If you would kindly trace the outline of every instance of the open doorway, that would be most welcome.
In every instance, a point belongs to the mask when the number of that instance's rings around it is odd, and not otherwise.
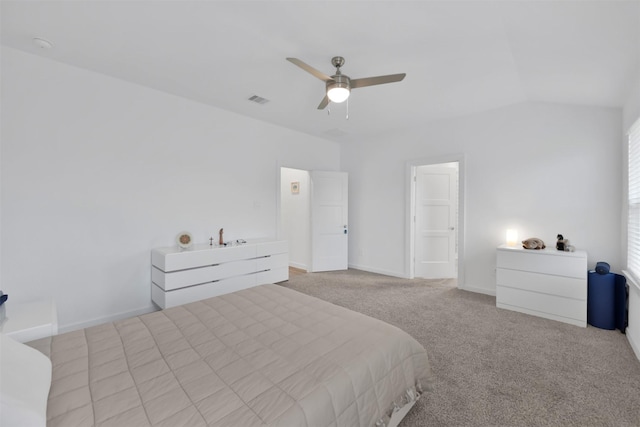
[[[432,279],[456,279],[458,287],[462,287],[464,282],[463,269],[464,239],[463,202],[464,164],[462,156],[451,156],[443,158],[418,160],[408,163],[409,184],[408,229],[408,276]]]
[[[311,202],[310,175],[309,171],[290,168],[280,167],[280,209],[279,238],[289,241],[289,266],[304,271],[310,271],[310,234]]]
[[[279,178],[278,217],[277,222],[278,238],[289,241],[289,265],[294,268],[310,272],[345,270],[348,268],[348,174],[344,172],[330,171],[309,171],[283,167],[279,167]]]

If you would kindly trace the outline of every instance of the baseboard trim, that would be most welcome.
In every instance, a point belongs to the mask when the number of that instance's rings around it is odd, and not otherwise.
[[[354,264],[349,264],[348,267],[359,270],[379,274],[400,278],[407,279],[411,279],[407,275],[395,272],[373,268],[366,266]],[[494,288],[493,290],[489,289],[465,285],[464,286],[458,285],[458,289],[467,291],[489,295],[495,297],[496,293]]]
[[[496,297],[496,292],[494,288],[494,290],[466,285],[464,286],[459,286],[459,289],[471,292],[484,294]]]
[[[82,329],[131,317],[133,317],[149,313],[159,310],[155,305],[126,312],[122,312],[111,315],[82,322],[61,326],[59,326],[59,334]]]
[[[628,341],[638,360],[640,361],[640,343],[635,342],[633,336],[633,330],[631,330],[628,326],[625,331]]]
[[[302,263],[292,262],[290,260],[289,265],[289,266],[306,272],[308,271],[308,267],[307,265]]]
[[[408,279],[406,275],[395,272],[370,267],[361,265],[353,264],[349,264],[348,267],[349,268],[355,269],[368,272],[384,275],[394,277]]]

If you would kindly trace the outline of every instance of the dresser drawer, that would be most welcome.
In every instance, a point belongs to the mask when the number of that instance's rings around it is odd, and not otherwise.
[[[206,250],[185,250],[181,252],[168,253],[164,254],[157,251],[152,252],[152,264],[159,269],[165,272],[169,272],[219,264],[240,259],[256,258],[256,245],[242,245]]]
[[[554,295],[567,298],[571,298],[586,301],[587,297],[587,288],[583,279],[571,277],[548,275],[538,273],[498,268],[497,271],[497,285],[523,290],[537,292],[550,295]]]
[[[281,254],[288,253],[288,241],[274,241],[270,242],[266,242],[260,243],[256,245],[256,256],[259,257],[276,254]]]
[[[257,264],[256,271],[269,270],[288,266],[288,258],[289,258],[287,253],[283,253],[281,254],[277,254],[256,259]]]
[[[234,276],[248,274],[256,271],[257,259],[250,259],[231,262],[205,267],[169,272],[166,273],[154,267],[152,269],[152,281],[161,288],[167,291],[180,288],[219,280]]]
[[[547,314],[563,318],[576,320],[582,323],[586,323],[586,301],[579,300],[529,291],[498,286],[496,294],[496,303],[499,308],[505,308],[514,309],[517,311],[529,310],[533,314],[543,317]]]
[[[277,283],[285,281],[289,279],[289,271],[288,267],[283,267],[281,268],[277,268],[270,270],[257,273],[256,276],[257,284],[260,285],[264,284]]]
[[[164,309],[205,299],[221,295],[256,286],[256,274],[249,274],[247,275],[225,279],[215,282],[198,285],[170,291],[164,291],[156,285],[152,285],[152,298],[154,302]]]
[[[542,250],[498,250],[497,257],[497,267],[501,268],[533,272],[544,274],[572,277],[586,279],[587,275],[586,256],[581,256],[581,253],[565,253],[557,251],[552,251]]]

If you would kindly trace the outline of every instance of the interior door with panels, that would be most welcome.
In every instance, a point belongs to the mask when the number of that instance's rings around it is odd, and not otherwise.
[[[343,270],[348,269],[348,173],[342,172],[311,171],[311,215],[312,257],[311,272]]]
[[[415,276],[426,278],[451,278],[456,277],[456,232],[455,227],[457,219],[457,171],[453,168],[448,167],[426,166],[417,168],[416,175],[416,193],[415,224],[416,233],[415,242]]]

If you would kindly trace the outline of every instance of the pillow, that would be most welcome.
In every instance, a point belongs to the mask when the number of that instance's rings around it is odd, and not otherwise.
[[[16,426],[46,426],[46,417],[47,401],[51,382],[52,368],[51,361],[40,352],[9,337],[0,333],[0,395],[0,423],[3,427]]]

